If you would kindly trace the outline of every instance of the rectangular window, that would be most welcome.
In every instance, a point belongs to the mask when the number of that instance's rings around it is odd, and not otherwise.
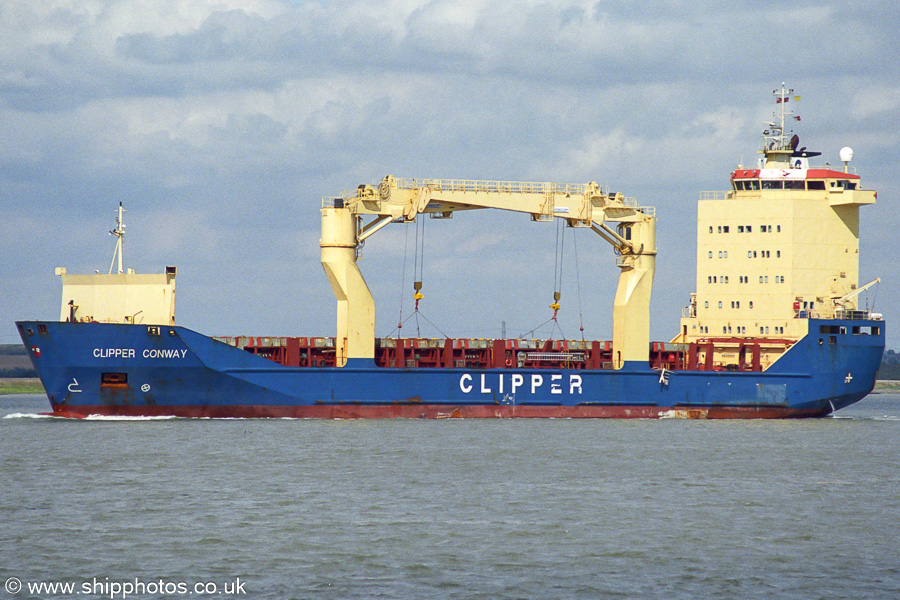
[[[752,226],[748,226],[750,225],[746,226],[746,232],[751,233],[752,231]]]
[[[812,180],[807,182],[807,190],[820,190],[824,191],[826,189],[825,182],[821,180],[817,181]]]
[[[738,233],[743,233],[744,231],[744,226],[738,226]]]
[[[723,227],[723,232],[725,233],[729,233],[729,225],[728,227],[727,225]]]
[[[127,373],[101,373],[101,388],[106,387],[127,387]]]

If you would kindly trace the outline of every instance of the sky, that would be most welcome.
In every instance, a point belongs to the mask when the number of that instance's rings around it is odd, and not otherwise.
[[[115,210],[121,200],[126,210],[125,264],[139,272],[162,273],[166,265],[178,266],[176,322],[209,335],[334,336],[335,300],[319,260],[320,201],[385,176],[583,183],[594,181],[657,209],[659,254],[651,310],[651,338],[667,341],[677,334],[681,312],[695,288],[696,206],[701,191],[725,190],[737,164],[755,165],[764,123],[774,110],[772,91],[783,82],[801,96],[795,133],[834,166],[841,146],[851,146],[863,188],[878,190],[878,203],[861,209],[860,284],[882,277],[859,301],[886,315],[889,347],[900,348],[900,286],[897,275],[898,191],[900,187],[900,13],[891,2],[853,1],[492,2],[436,0],[298,2],[271,0],[3,0],[0,14],[0,343],[19,343],[14,320],[59,318],[61,284],[53,269],[62,265],[71,273],[108,271],[114,247]],[[376,300],[376,335],[392,335],[401,321],[403,335],[493,337],[529,334],[610,339],[617,270],[612,249],[591,231],[565,231],[563,257],[557,258],[557,227],[514,213],[475,211],[426,222],[418,256],[415,226],[392,224],[367,240],[359,263]],[[562,272],[558,330],[551,321],[555,271]],[[413,313],[413,266],[422,264],[420,313]]]

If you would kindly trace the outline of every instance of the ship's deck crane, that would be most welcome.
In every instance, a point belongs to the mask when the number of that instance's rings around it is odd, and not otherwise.
[[[323,201],[322,218],[321,261],[337,298],[336,364],[343,367],[349,359],[372,359],[374,355],[374,300],[356,263],[358,244],[393,221],[413,221],[421,213],[438,213],[443,217],[450,217],[454,211],[491,208],[531,214],[533,221],[548,221],[563,217],[569,226],[590,228],[613,246],[618,255],[617,264],[621,270],[613,309],[613,346],[614,368],[621,368],[626,361],[648,362],[649,358],[649,307],[656,260],[655,211],[652,207],[640,207],[620,194],[605,193],[597,183],[565,184],[458,180],[398,179],[388,175],[377,186],[361,185],[353,192]],[[365,215],[375,216],[367,223],[362,222]],[[615,229],[605,223],[616,223]]]
[[[833,299],[835,308],[841,308],[846,309],[848,301],[852,300],[859,294],[875,285],[880,284],[881,280],[880,278],[876,278],[876,279],[858,288],[839,298]]]

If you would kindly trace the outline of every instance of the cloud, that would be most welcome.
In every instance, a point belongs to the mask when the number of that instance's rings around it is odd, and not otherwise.
[[[897,188],[898,118],[897,11],[874,3],[800,2],[775,10],[761,3],[502,2],[396,0],[388,2],[284,2],[269,0],[11,2],[0,4],[6,34],[0,38],[0,199],[3,203],[7,249],[40,236],[39,250],[0,258],[3,289],[13,289],[25,273],[42,272],[66,255],[86,266],[105,254],[110,210],[124,199],[131,222],[129,255],[150,267],[178,263],[180,321],[217,334],[233,326],[267,335],[333,320],[331,295],[318,263],[319,200],[392,173],[396,176],[585,182],[593,180],[659,209],[660,270],[669,273],[654,299],[654,336],[666,339],[692,289],[694,207],[699,190],[723,188],[735,163],[755,161],[761,123],[772,111],[771,90],[785,80],[803,95],[801,132],[805,145],[833,153],[851,143],[868,180],[880,183],[879,203],[886,203]],[[446,276],[447,320],[496,327],[493,302],[511,289],[527,291],[548,240],[539,226],[511,217],[480,212],[431,228],[432,284]],[[367,244],[364,268],[373,281],[400,268],[399,233],[385,230]],[[597,260],[594,287],[614,286],[616,271],[605,245],[585,243]],[[531,309],[518,302],[515,317],[528,324],[543,317],[546,302],[536,300]],[[228,275],[247,278],[256,273],[267,282],[235,290]],[[17,298],[0,317],[29,316],[28,302]],[[596,323],[607,323],[611,306],[596,306]],[[228,311],[196,294],[228,298]],[[392,282],[372,283],[393,302]],[[34,213],[53,228],[52,234],[34,227]],[[299,316],[294,303],[298,296],[310,307]],[[465,309],[453,304],[467,288]],[[888,216],[874,228],[893,229]]]

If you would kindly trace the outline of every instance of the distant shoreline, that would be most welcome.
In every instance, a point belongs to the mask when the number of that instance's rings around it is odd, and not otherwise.
[[[44,389],[38,378],[0,378],[0,396],[15,394],[44,394]],[[874,390],[875,392],[886,391],[900,391],[900,380],[877,380]]]
[[[44,388],[38,378],[0,378],[0,396],[14,394],[40,394],[44,393]]]
[[[877,380],[875,386],[874,391],[900,391],[900,380]]]

